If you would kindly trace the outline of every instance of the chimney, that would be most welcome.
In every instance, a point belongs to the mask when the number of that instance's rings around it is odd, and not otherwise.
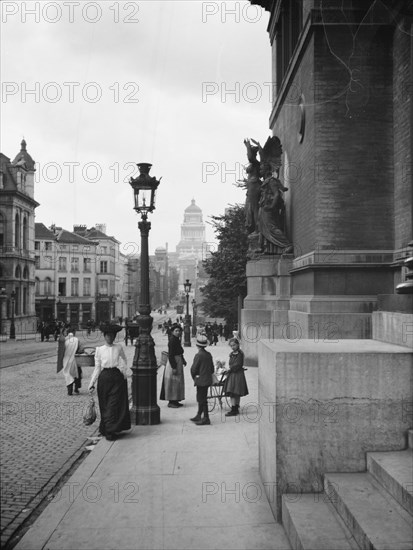
[[[105,234],[106,234],[106,224],[95,224],[95,229]]]

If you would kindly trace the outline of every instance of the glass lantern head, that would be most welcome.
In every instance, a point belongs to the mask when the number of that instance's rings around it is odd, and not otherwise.
[[[140,173],[138,177],[134,178],[131,178],[129,182],[133,189],[134,195],[134,207],[135,211],[142,214],[146,218],[147,214],[155,209],[155,194],[160,181],[155,178],[150,176],[149,174],[152,164],[148,163],[139,163],[137,165]]]
[[[186,281],[184,285],[184,289],[187,294],[189,294],[191,290],[191,282],[190,284],[189,279],[186,279]]]

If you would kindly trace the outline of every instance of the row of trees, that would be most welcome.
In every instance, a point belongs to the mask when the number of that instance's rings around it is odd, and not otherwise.
[[[211,253],[210,257],[203,262],[204,269],[210,277],[208,282],[202,290],[203,297],[202,308],[206,315],[213,317],[220,317],[225,319],[226,323],[232,326],[238,322],[238,297],[245,298],[247,290],[246,268],[248,244],[248,235],[245,225],[245,205],[236,205],[228,208],[223,216],[212,216],[212,222],[218,243],[218,250]]]

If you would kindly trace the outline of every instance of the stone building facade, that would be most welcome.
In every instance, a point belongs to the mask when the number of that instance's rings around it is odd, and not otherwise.
[[[35,208],[40,205],[34,200],[34,182],[35,164],[27,149],[27,142],[23,139],[21,143],[21,149],[12,162],[5,154],[0,153],[0,248],[1,252],[0,267],[0,312],[1,326],[0,331],[2,335],[10,335],[11,325],[13,320],[15,335],[18,338],[35,331],[37,327],[35,308],[35,260],[34,248]]]

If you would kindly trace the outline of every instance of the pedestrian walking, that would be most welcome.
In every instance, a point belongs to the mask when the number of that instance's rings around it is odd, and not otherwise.
[[[89,392],[93,393],[97,382],[97,393],[101,419],[99,428],[100,432],[109,441],[115,440],[119,432],[127,430],[131,428],[131,424],[126,374],[127,360],[122,345],[114,342],[117,332],[121,331],[122,327],[118,325],[107,324],[101,327],[105,340],[105,344],[96,348],[95,359],[95,367],[89,385]]]
[[[198,411],[196,416],[190,419],[192,421],[197,425],[210,425],[211,423],[209,418],[207,397],[208,389],[212,384],[212,375],[214,372],[214,365],[212,355],[205,349],[208,344],[207,334],[201,333],[197,335],[196,344],[199,352],[195,355],[191,369],[191,374],[197,389],[197,393]]]
[[[77,396],[81,387],[82,371],[81,367],[78,367],[76,362],[75,353],[83,353],[83,348],[75,334],[75,330],[69,326],[62,328],[62,332],[59,338],[58,347],[57,372],[62,371],[66,383],[68,395],[73,396],[73,386],[74,388],[74,392]]]
[[[184,352],[181,343],[182,328],[177,324],[173,324],[170,330],[168,345],[168,360],[165,367],[160,396],[160,400],[168,400],[168,407],[173,408],[178,408],[184,405],[179,402],[185,399],[185,392],[184,367],[187,364],[184,358]]]
[[[229,357],[229,371],[223,387],[223,393],[231,398],[231,411],[224,416],[235,416],[239,414],[240,397],[248,395],[248,389],[244,371],[244,354],[240,348],[238,339],[234,338],[230,338],[229,344],[232,350]]]

